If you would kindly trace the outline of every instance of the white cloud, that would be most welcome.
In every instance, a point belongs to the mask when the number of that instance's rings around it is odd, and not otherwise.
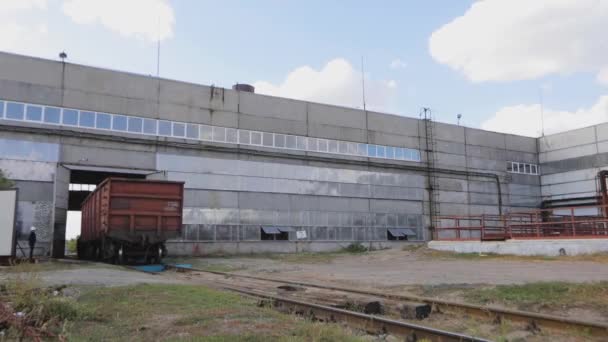
[[[107,29],[117,32],[126,37],[135,37],[152,42],[171,38],[173,34],[173,26],[175,21],[173,7],[165,0],[65,0],[63,7],[64,14],[70,17],[75,23],[82,24],[94,24],[98,22]]]
[[[488,130],[536,137],[541,135],[541,106],[538,104],[509,106],[501,109],[491,118],[482,123],[481,128]],[[575,111],[561,111],[548,108],[544,108],[543,112],[544,130],[545,134],[550,134],[597,124],[605,122],[608,122],[608,95],[599,98],[597,102],[589,108],[581,108]]]
[[[254,83],[257,93],[324,103],[357,108],[362,108],[362,90],[361,73],[352,66],[346,59],[337,58],[330,61],[320,70],[316,70],[309,66],[301,66],[289,72],[284,81],[279,86],[266,81],[259,81]],[[392,96],[397,85],[395,80],[373,80],[367,74],[365,80],[367,108],[375,110],[388,110]]]
[[[464,15],[457,18],[435,31],[430,38],[429,43],[430,53],[435,60],[463,73],[466,77],[475,82],[490,81],[504,81],[534,79],[554,73],[564,74],[576,72],[595,72],[608,67],[608,46],[606,39],[608,28],[608,1],[590,0],[486,0],[474,2]]]
[[[2,0],[0,7],[0,12],[18,11],[22,10],[37,9],[42,9],[46,8],[47,4],[47,0]]]
[[[45,43],[48,37],[48,28],[45,22],[34,22],[22,16],[23,13],[29,13],[33,11],[47,10],[47,0],[3,0],[0,6],[0,30],[1,34],[0,45],[0,50],[3,51],[32,55],[40,55],[45,48]]]
[[[608,66],[607,66],[603,68],[602,68],[598,74],[597,77],[597,81],[602,84],[607,85],[608,85]]]
[[[403,69],[407,67],[407,63],[398,58],[392,61],[389,66],[392,69]]]

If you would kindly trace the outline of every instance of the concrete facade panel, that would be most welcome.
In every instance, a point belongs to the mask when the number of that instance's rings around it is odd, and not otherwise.
[[[373,112],[367,112],[368,120],[368,124],[367,129],[370,131],[383,132],[406,136],[415,137],[419,137],[419,120],[406,117]]]
[[[13,180],[34,181],[53,182],[56,165],[55,163],[41,162],[4,159],[0,159],[0,168],[4,173],[6,177]]]
[[[438,122],[435,122],[433,127],[434,131],[434,138],[451,142],[455,142],[463,144],[465,143],[465,128],[461,126],[457,126]]]
[[[244,92],[239,92],[239,112],[259,117],[263,117],[305,122],[307,121],[307,106],[306,102],[299,101],[288,99],[261,95]]]
[[[539,153],[539,159],[540,163],[544,163],[561,160],[580,157],[583,156],[593,155],[598,152],[596,144],[590,144],[586,145],[578,145],[578,146],[543,152]]]
[[[539,138],[539,144],[540,152],[542,153],[584,145],[592,144],[596,143],[595,128],[594,126],[588,127],[555,134],[550,135]]]
[[[0,79],[53,87],[61,88],[61,78],[62,68],[60,63],[36,58],[4,53],[0,54]]]
[[[514,135],[506,134],[505,136],[506,148],[507,150],[525,152],[534,155],[538,154],[537,143],[537,139],[535,138],[518,136]]]
[[[73,164],[88,165],[96,166],[101,165],[109,167],[131,168],[138,169],[154,169],[156,162],[155,154],[150,152],[134,151],[127,151],[115,149],[99,148],[78,146],[63,144],[61,150],[62,162]]]
[[[364,130],[366,129],[366,115],[365,111],[349,108],[313,103],[308,103],[308,122],[313,123],[344,127],[354,128]]]
[[[469,145],[483,146],[493,148],[502,149],[506,149],[506,142],[505,135],[503,134],[475,129],[466,127],[465,131],[466,137],[466,143]]]
[[[222,191],[194,190],[196,189],[184,189],[184,205],[190,207],[221,208],[239,208],[238,192]]]

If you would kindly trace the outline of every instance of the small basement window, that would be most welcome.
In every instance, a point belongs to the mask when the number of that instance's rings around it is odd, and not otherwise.
[[[387,239],[390,240],[408,240],[409,235],[410,236],[416,236],[416,234],[413,230],[404,228],[396,228],[392,229],[388,229],[387,232]]]
[[[289,234],[290,228],[280,227],[261,227],[261,240],[281,240],[285,241],[289,240]]]

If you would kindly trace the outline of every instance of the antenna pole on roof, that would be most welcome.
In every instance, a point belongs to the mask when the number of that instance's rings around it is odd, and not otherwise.
[[[361,66],[362,84],[362,96],[363,108],[365,112],[366,110],[366,103],[365,84],[365,79],[364,64],[364,60],[362,55],[361,58]]]
[[[542,86],[540,87],[539,88],[539,94],[541,117],[541,136],[545,137],[544,126],[544,111],[543,94],[543,90]]]
[[[161,42],[160,33],[160,15],[158,15],[157,18],[157,36],[158,34],[157,41],[157,66],[156,75],[158,79],[160,76],[160,40]]]

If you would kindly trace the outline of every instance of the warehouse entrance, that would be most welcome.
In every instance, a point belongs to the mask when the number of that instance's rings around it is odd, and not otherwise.
[[[69,174],[66,178],[66,184],[62,184],[62,188],[67,191],[67,204],[65,212],[65,216],[56,214],[53,247],[53,257],[62,257],[66,255],[75,255],[76,239],[80,235],[81,225],[81,205],[88,195],[104,180],[109,177],[136,179],[144,179],[148,176],[157,172],[150,170],[137,170],[114,168],[108,168],[74,165],[64,165],[63,167],[68,170]],[[60,208],[56,208],[56,213],[62,212]],[[57,189],[59,193],[66,193]]]

